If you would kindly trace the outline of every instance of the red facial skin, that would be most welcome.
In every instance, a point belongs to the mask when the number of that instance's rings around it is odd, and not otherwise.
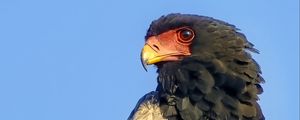
[[[194,38],[194,34],[193,30],[187,27],[180,27],[182,28],[178,28],[170,30],[156,36],[149,37],[146,42],[146,44],[150,46],[159,56],[164,56],[161,60],[160,62],[167,61],[177,61],[181,59],[182,59],[182,57],[191,55],[191,51],[189,47],[192,42],[193,38]],[[185,36],[183,32],[188,32],[192,33]]]

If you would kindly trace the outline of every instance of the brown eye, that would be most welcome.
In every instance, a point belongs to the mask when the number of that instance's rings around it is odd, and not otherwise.
[[[178,35],[180,42],[186,43],[191,41],[194,37],[194,33],[191,29],[187,28],[184,28],[179,30]]]

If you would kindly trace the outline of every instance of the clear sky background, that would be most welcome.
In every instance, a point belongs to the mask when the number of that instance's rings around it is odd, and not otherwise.
[[[266,82],[263,86],[265,91],[260,97],[260,103],[267,120],[299,120],[299,0],[222,0],[193,0],[188,1],[176,0],[150,0],[146,1],[138,0],[109,0],[105,1],[93,0],[0,0],[0,120],[126,120],[139,98],[156,87],[156,75],[154,67],[150,67],[149,72],[145,72],[140,64],[139,55],[144,42],[144,37],[147,29],[152,20],[156,19],[162,15],[170,13],[189,13],[209,16],[226,21],[237,26],[262,53],[253,55],[262,68]]]

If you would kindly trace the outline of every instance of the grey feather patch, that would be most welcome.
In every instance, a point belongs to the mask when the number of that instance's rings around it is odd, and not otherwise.
[[[154,91],[151,92],[143,96],[138,102],[136,106],[129,116],[128,120],[168,120],[164,118],[163,117],[163,116],[159,106],[158,92]]]

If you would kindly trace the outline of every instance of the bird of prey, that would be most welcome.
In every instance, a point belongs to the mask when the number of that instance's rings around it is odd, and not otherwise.
[[[263,120],[265,119],[258,103],[258,95],[264,91],[261,85],[264,81],[262,77],[260,68],[256,61],[251,56],[251,52],[257,53],[259,52],[234,25],[210,17],[188,14],[173,13],[162,17],[152,22],[145,37],[145,44],[141,53],[141,59],[143,66],[154,64],[157,68],[158,75],[157,80],[158,85],[155,91],[150,92],[142,97],[138,102],[136,106],[129,116],[128,120]]]

